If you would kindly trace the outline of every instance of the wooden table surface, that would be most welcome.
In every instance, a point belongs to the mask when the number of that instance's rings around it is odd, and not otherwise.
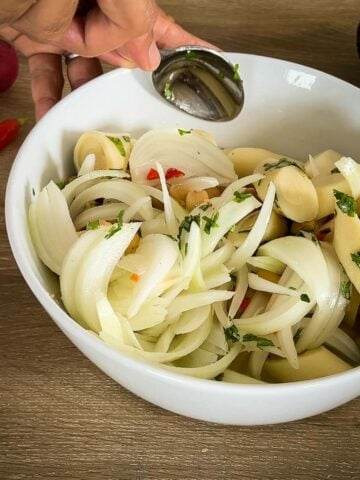
[[[35,299],[19,273],[8,245],[4,222],[4,196],[7,177],[14,157],[25,136],[34,124],[27,66],[22,61],[20,75],[12,90],[0,96],[0,118],[27,116],[30,120],[15,143],[0,153],[0,276],[0,479],[97,479],[101,480],[164,479],[314,479],[360,479],[360,398],[333,411],[295,423],[263,427],[235,427],[214,425],[181,417],[158,408],[136,397],[108,378],[86,359],[60,332]],[[278,57],[319,68],[360,86],[360,74],[356,48],[356,30],[360,15],[360,0],[304,0],[297,2],[286,0],[212,0],[165,0],[160,3],[184,26],[226,50],[240,51]],[[28,162],[37,162],[35,154]]]

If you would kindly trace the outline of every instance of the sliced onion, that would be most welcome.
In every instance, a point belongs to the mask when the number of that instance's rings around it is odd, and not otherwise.
[[[286,295],[295,297],[299,298],[299,293],[295,290],[288,288],[273,282],[267,280],[253,273],[248,274],[249,287],[254,290],[258,290],[269,293],[281,295]]]
[[[82,164],[78,172],[78,177],[89,173],[93,171],[94,171],[96,158],[94,154],[92,153],[91,153],[87,155]]]
[[[235,224],[255,209],[259,207],[260,203],[252,196],[246,199],[241,203],[233,202],[227,203],[218,210],[219,215],[217,221],[218,227],[212,227],[208,235],[204,230],[202,233],[202,255],[203,257],[213,252],[220,240],[231,228]]]
[[[62,192],[69,206],[77,194],[79,193],[88,187],[88,183],[92,184],[93,181],[100,181],[102,178],[110,176],[116,178],[128,178],[130,175],[124,171],[120,170],[96,170],[78,177],[73,180],[65,186]]]
[[[154,129],[144,134],[137,142],[134,147],[130,156],[129,162],[132,180],[138,183],[151,183],[146,178],[150,168],[154,168],[156,161],[161,164],[165,171],[169,168],[175,168],[185,173],[183,178],[205,176],[203,175],[214,177],[218,180],[220,184],[227,184],[237,179],[232,163],[224,153],[224,152],[204,138],[191,132],[187,134],[181,135],[177,129]]]
[[[121,210],[125,210],[129,207],[125,203],[115,202],[89,208],[80,213],[74,220],[74,224],[77,230],[80,230],[87,226],[89,222],[99,220],[114,221],[118,215]]]
[[[274,184],[270,182],[262,207],[253,227],[242,244],[235,252],[230,261],[230,266],[236,269],[241,268],[254,253],[259,246],[265,234],[271,215],[276,192]]]

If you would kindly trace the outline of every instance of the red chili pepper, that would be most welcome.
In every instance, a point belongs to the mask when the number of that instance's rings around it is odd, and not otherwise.
[[[150,168],[150,169],[146,177],[148,181],[149,180],[154,180],[159,179],[159,173],[154,168]]]
[[[166,170],[165,178],[168,180],[173,178],[177,178],[185,175],[185,173],[175,168],[170,168]]]
[[[247,308],[248,307],[250,302],[250,298],[248,297],[244,297],[243,301],[241,302],[240,307],[239,307],[242,312],[244,312]]]
[[[21,118],[17,119],[7,119],[1,122],[0,123],[0,150],[4,149],[8,145],[17,137],[19,131],[21,126],[25,123],[26,119]]]
[[[319,241],[324,241],[328,233],[332,232],[331,231],[330,229],[323,229],[325,230],[321,230],[316,233],[316,236]]]

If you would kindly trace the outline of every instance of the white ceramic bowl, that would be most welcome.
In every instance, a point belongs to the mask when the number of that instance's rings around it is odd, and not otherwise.
[[[240,116],[231,122],[217,124],[196,119],[176,110],[158,97],[152,87],[149,75],[139,71],[115,70],[87,84],[65,98],[35,126],[21,148],[14,163],[9,180],[6,198],[6,219],[9,238],[14,255],[22,274],[35,295],[58,326],[81,351],[102,370],[127,389],[147,400],[171,411],[195,418],[219,423],[251,425],[283,422],[307,417],[331,409],[360,395],[360,368],[322,379],[289,384],[244,386],[185,377],[138,361],[114,350],[76,324],[60,307],[53,297],[57,290],[55,278],[38,262],[31,245],[27,224],[27,213],[33,187],[37,192],[51,179],[66,177],[72,171],[72,151],[77,137],[84,131],[89,129],[129,131],[137,135],[153,127],[174,126],[184,128],[202,128],[214,134],[221,146],[259,146],[297,158],[307,158],[308,154],[331,148],[359,159],[360,147],[360,90],[342,81],[315,70],[298,65],[268,58],[238,54],[227,54],[231,61],[239,64],[246,94],[245,106]]]

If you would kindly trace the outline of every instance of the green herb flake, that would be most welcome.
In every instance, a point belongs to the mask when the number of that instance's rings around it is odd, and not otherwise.
[[[236,228],[236,224],[232,225],[232,226],[229,230],[229,232],[233,233],[234,231],[235,233]]]
[[[226,77],[225,76],[224,72],[220,70],[218,73],[218,77],[222,80]]]
[[[221,373],[217,375],[214,379],[216,381],[222,381],[224,376],[224,373]]]
[[[351,253],[351,257],[352,261],[356,264],[359,269],[360,267],[360,251],[353,253]]]
[[[351,282],[350,280],[348,281],[342,281],[340,285],[340,289],[342,294],[345,299],[350,300],[351,298]]]
[[[178,132],[180,135],[181,136],[188,134],[191,134],[192,133],[191,130],[178,129]]]
[[[239,64],[235,64],[233,67],[233,79],[236,80],[240,80],[239,69]]]
[[[303,328],[301,327],[299,327],[296,332],[294,336],[293,335],[293,340],[295,344],[299,339],[303,330]]]
[[[174,94],[170,83],[166,83],[163,91],[164,95],[167,100],[172,101],[174,100]]]
[[[209,210],[207,209],[211,206],[209,204],[205,204],[198,207],[203,211]]]
[[[88,222],[87,226],[86,227],[87,230],[95,230],[99,228],[100,226],[100,222],[99,220],[96,220]]]
[[[264,166],[264,170],[267,171],[274,169],[278,169],[290,166],[293,166],[297,168],[303,172],[303,168],[297,163],[284,157],[280,159],[276,162],[270,163],[265,163]]]
[[[332,169],[330,173],[332,174],[339,173],[340,173],[339,169],[336,167]]]
[[[296,291],[297,289],[295,287],[291,286],[287,288],[291,289],[290,290]]]
[[[32,195],[35,196],[35,190],[36,189],[32,188]]]
[[[130,137],[128,136],[124,136],[122,137],[125,142],[130,143],[131,141]]]
[[[111,136],[107,136],[107,137],[116,147],[120,154],[124,157],[126,157],[126,152],[123,144],[120,138]]]
[[[185,55],[185,59],[188,60],[193,60],[197,58],[198,57],[198,53],[196,51],[192,50],[187,50]]]
[[[353,197],[334,189],[333,191],[336,201],[336,203],[340,210],[344,213],[351,217],[354,217],[356,212],[357,212],[357,203]]]
[[[220,227],[219,226],[217,222],[217,221],[219,217],[219,212],[215,212],[212,216],[211,218],[206,216],[202,217],[205,222],[204,228],[204,232],[207,234],[210,234],[212,228]]]
[[[105,239],[109,239],[110,238],[116,233],[122,229],[123,225],[123,220],[124,210],[121,210],[118,215],[116,219],[116,221],[109,230],[107,234],[105,235]]]
[[[257,343],[257,347],[261,349],[261,348],[265,347],[274,346],[274,344],[270,339],[262,337],[257,336],[253,334],[249,333],[244,335],[242,341],[245,342],[250,342],[254,341]]]
[[[226,340],[233,342],[235,342],[240,341],[241,337],[236,325],[233,325],[227,328],[224,328],[224,331]]]
[[[56,182],[56,184],[60,190],[63,190],[64,189],[68,182],[64,181],[60,181]]]
[[[301,301],[308,303],[310,303],[310,297],[306,294],[300,294],[302,295],[300,297]]]
[[[184,248],[184,252],[186,256],[188,252],[188,242],[186,242]]]
[[[235,191],[233,201],[237,203],[241,203],[247,199],[248,198],[252,196],[251,194],[243,192]]]

